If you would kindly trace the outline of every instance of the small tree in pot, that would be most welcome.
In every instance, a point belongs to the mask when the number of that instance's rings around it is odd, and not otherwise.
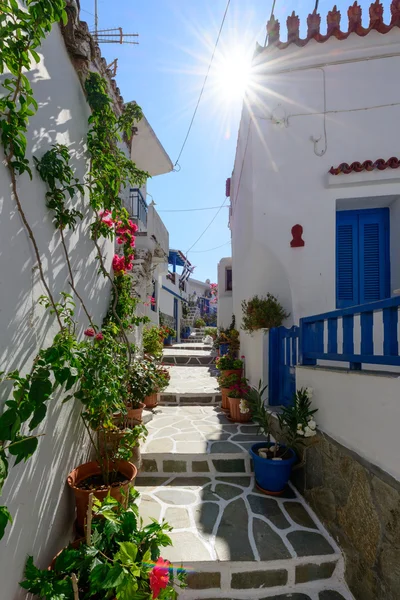
[[[248,333],[252,333],[257,330],[262,329],[268,329],[281,326],[284,320],[291,316],[284,309],[276,297],[269,293],[264,297],[260,297],[256,295],[249,300],[242,300],[242,307],[243,314],[242,319],[242,329]]]
[[[281,413],[277,415],[278,423],[273,415],[264,404],[264,395],[267,386],[263,387],[260,381],[258,389],[252,387],[247,396],[247,401],[251,408],[253,415],[253,420],[259,427],[260,432],[267,437],[267,441],[254,444],[249,451],[253,459],[257,487],[268,494],[277,495],[283,492],[289,480],[292,468],[297,459],[297,453],[301,447],[308,444],[308,438],[313,438],[316,434],[316,423],[313,417],[318,409],[311,409],[312,390],[308,388],[298,390],[295,395],[293,405],[288,407],[284,407]],[[274,432],[275,441],[271,438]],[[277,423],[279,427],[274,426]]]

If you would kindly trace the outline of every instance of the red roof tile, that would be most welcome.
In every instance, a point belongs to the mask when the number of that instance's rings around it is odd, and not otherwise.
[[[353,172],[372,171],[376,169],[380,170],[384,170],[388,168],[396,169],[400,167],[400,159],[395,157],[391,157],[386,161],[380,158],[374,161],[367,160],[362,163],[358,162],[354,162],[350,164],[342,163],[336,168],[332,166],[328,173],[333,175],[346,174]]]

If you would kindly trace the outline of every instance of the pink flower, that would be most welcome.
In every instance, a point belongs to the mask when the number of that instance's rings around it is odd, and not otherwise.
[[[95,336],[95,340],[99,340],[97,341],[103,340],[104,336],[102,332],[98,332]]]
[[[153,596],[153,600],[158,598],[161,590],[166,588],[169,582],[169,574],[170,562],[160,557],[157,561],[149,576],[149,581]]]
[[[243,354],[241,357],[242,360],[246,358],[245,357]]]
[[[111,211],[107,210],[106,210],[101,213],[100,214],[101,221],[109,227],[111,227],[110,228],[114,226],[114,220],[113,222]]]
[[[95,332],[93,328],[88,328],[84,331],[84,335],[88,337],[93,337],[95,336]]]

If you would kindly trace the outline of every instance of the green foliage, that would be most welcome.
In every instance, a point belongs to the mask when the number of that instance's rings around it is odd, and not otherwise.
[[[133,408],[138,407],[141,402],[148,396],[154,393],[163,391],[168,385],[170,378],[168,370],[159,365],[151,358],[145,357],[144,359],[135,361],[131,364],[129,371],[128,399],[127,401]]]
[[[194,327],[197,328],[202,328],[206,326],[206,325],[205,321],[201,318],[197,318],[194,322]]]
[[[274,418],[271,412],[266,405],[264,396],[267,386],[263,386],[261,380],[260,381],[258,387],[259,388],[251,387],[247,395],[246,399],[251,409],[253,422],[258,426],[259,432],[267,437],[268,443],[270,443],[273,430],[273,420]]]
[[[217,338],[218,334],[218,329],[215,327],[206,327],[204,332],[205,336],[211,336],[213,339],[214,340]]]
[[[234,373],[229,375],[224,375],[223,370],[221,374],[218,378],[218,382],[220,389],[225,388],[229,388],[239,381],[241,378],[239,375]]]
[[[280,427],[285,439],[287,446],[298,452],[301,447],[308,444],[308,438],[313,438],[316,434],[316,424],[312,416],[319,410],[311,408],[312,391],[311,388],[302,388],[297,390],[294,396],[292,405],[283,407],[281,413],[277,414]]]
[[[136,326],[150,322],[149,317],[138,317],[135,313],[139,300],[132,295],[132,277],[128,274],[124,274],[114,278],[114,286],[112,289],[112,294],[110,306],[105,322],[106,323],[114,323],[119,326],[119,322],[125,330],[129,330]],[[119,321],[117,323],[114,312],[119,317]],[[113,310],[114,304],[115,302],[115,309]]]
[[[238,370],[243,368],[243,362],[241,359],[237,359],[228,354],[217,359],[216,364],[217,368],[221,371],[230,370]]]
[[[156,326],[151,327],[143,329],[143,349],[144,353],[152,356],[158,359],[162,357],[163,351],[163,339],[160,333],[160,328]]]
[[[165,575],[158,597],[161,600],[177,599],[177,587],[184,587],[185,572],[182,570],[176,579],[168,562],[160,559],[161,548],[172,545],[168,533],[171,529],[167,523],[159,523],[154,520],[144,528],[139,516],[137,506],[130,500],[126,509],[114,499],[109,496],[101,503],[96,500],[93,512],[92,531],[91,540],[89,545],[82,541],[80,545],[74,544],[63,550],[57,558],[51,570],[41,570],[35,567],[32,556],[28,558],[25,573],[25,578],[20,585],[26,590],[45,600],[74,600],[71,577],[74,572],[79,582],[79,597],[84,600],[104,598],[123,600],[150,600],[155,597],[158,577]]]
[[[242,309],[243,313],[242,324],[242,329],[249,333],[261,329],[268,329],[281,326],[284,320],[291,316],[284,309],[275,296],[269,293],[264,297],[260,297],[256,294],[251,300],[242,300]]]

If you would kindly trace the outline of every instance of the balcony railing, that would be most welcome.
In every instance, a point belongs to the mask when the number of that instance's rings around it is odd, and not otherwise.
[[[301,363],[307,365],[315,365],[317,360],[349,362],[352,370],[361,370],[362,363],[382,365],[400,366],[398,335],[398,315],[400,303],[400,296],[379,301],[300,319],[300,343]]]
[[[138,220],[142,222],[144,226],[147,226],[147,219],[148,207],[146,202],[139,188],[135,188],[130,190],[129,199],[129,206],[128,210],[132,218]]]

